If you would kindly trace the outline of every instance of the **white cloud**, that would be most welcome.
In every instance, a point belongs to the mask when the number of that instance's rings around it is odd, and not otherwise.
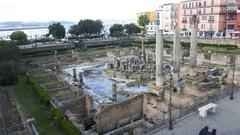
[[[160,4],[167,3],[162,0],[0,0],[0,22],[7,21],[40,21],[61,20],[78,21],[78,20],[87,18],[94,19],[101,19],[105,20],[114,19],[120,20],[127,19],[135,19],[136,13],[143,11],[156,10]],[[180,0],[169,0],[166,2],[180,2]]]

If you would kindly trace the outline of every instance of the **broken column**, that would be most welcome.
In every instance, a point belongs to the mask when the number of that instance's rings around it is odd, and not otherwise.
[[[77,75],[75,67],[73,70],[73,81],[77,81]]]
[[[163,30],[157,30],[156,33],[156,86],[162,86],[164,85],[163,74]]]
[[[81,72],[79,72],[78,76],[80,84],[81,83],[83,83],[83,73]]]
[[[180,71],[181,57],[182,59],[181,53],[181,49],[180,36],[180,32],[179,28],[175,28],[174,31],[174,37],[173,52],[173,68],[174,78],[177,82],[179,79],[180,75]]]
[[[189,71],[190,76],[196,76],[197,72],[196,74],[197,58],[197,36],[198,28],[197,19],[195,15],[193,18],[193,20],[194,24],[191,30],[191,39],[190,54],[190,73]]]
[[[141,56],[142,58],[141,57],[143,63],[142,64],[145,64],[145,48],[144,48],[144,40],[142,39],[142,56]],[[143,37],[142,37],[143,38]]]
[[[117,88],[116,83],[113,83],[112,86],[112,101],[115,102],[117,101]]]

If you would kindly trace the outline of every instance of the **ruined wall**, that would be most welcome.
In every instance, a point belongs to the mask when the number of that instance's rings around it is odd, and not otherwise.
[[[100,134],[104,133],[113,129],[131,122],[131,121],[136,120],[141,118],[143,114],[143,94],[119,103],[104,106],[98,110],[96,117],[96,122],[97,132]]]
[[[146,95],[148,94],[144,95],[143,114],[144,112],[145,117],[149,120],[157,124],[163,124],[164,120],[167,119],[167,110],[166,106],[162,105],[162,109],[158,109],[158,107],[161,103],[161,101],[159,98],[155,97],[151,96],[153,95]]]
[[[229,55],[225,54],[219,54],[215,53],[211,54],[211,59],[209,60],[204,57],[205,54],[203,53],[198,53],[197,57],[198,65],[200,65],[204,62],[209,63],[209,62],[213,64],[227,65],[229,62],[229,57],[228,57],[230,54]],[[240,55],[236,55],[236,67],[240,67]]]

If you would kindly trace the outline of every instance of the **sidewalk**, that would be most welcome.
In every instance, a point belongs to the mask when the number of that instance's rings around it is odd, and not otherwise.
[[[234,100],[229,100],[229,97],[222,99],[216,103],[218,105],[217,110],[215,114],[209,114],[207,118],[202,118],[196,113],[174,124],[174,130],[170,131],[169,131],[167,127],[159,131],[154,133],[154,135],[198,135],[200,130],[207,124],[210,128],[210,132],[212,128],[216,128],[217,130],[217,135],[240,135],[240,92],[234,94]]]

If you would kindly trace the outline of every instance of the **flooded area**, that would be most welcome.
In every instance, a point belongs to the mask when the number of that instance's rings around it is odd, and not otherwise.
[[[107,68],[107,64],[106,63],[104,64],[100,64],[92,66],[85,65],[79,64],[81,65],[72,65],[64,68],[64,72],[72,76],[73,76],[73,69],[75,68],[78,75],[79,72],[83,72],[83,81],[86,86],[90,88],[88,91],[88,94],[93,95],[95,95],[93,97],[95,101],[100,100],[103,100],[102,102],[108,102],[112,102],[112,84],[116,83],[117,85],[118,93],[117,100],[119,101],[123,100],[132,95],[142,93],[147,91],[148,89],[147,85],[141,84],[137,84],[134,86],[128,87],[126,82],[122,80],[115,80],[110,78],[105,75],[104,76],[103,70]],[[102,98],[98,98],[99,96],[104,97]],[[73,83],[73,81],[69,82],[72,83]],[[98,101],[100,104],[101,102],[101,101],[100,102]]]

